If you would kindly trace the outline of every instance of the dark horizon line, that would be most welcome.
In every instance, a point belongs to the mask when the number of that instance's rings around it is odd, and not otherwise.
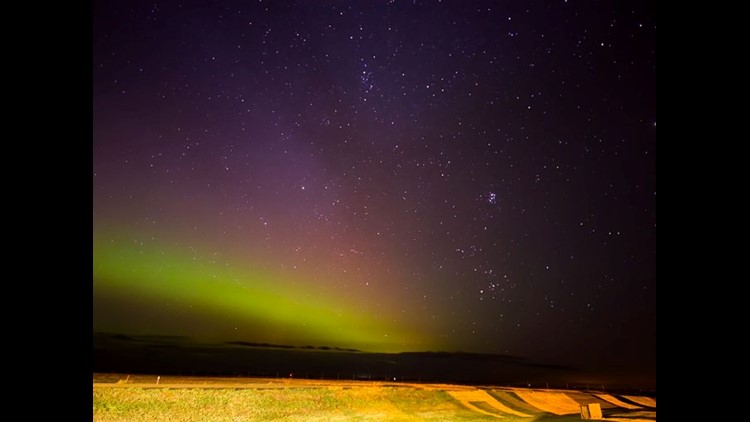
[[[459,350],[452,351],[440,350],[407,351],[395,352],[377,352],[358,349],[323,345],[324,346],[304,345],[304,346],[284,344],[277,344],[265,342],[254,342],[242,340],[235,340],[213,341],[206,345],[229,345],[269,349],[333,351],[368,354],[405,355],[430,355],[434,357],[457,355],[479,357],[501,357],[509,360],[522,361],[528,361],[526,357],[505,354],[478,352],[470,352]],[[122,340],[135,342],[152,339],[156,340],[160,339],[167,340],[180,340],[190,342],[200,343],[203,338],[183,335],[143,334],[128,334],[106,331],[94,331],[92,336],[106,336]],[[548,366],[543,364],[540,366]]]

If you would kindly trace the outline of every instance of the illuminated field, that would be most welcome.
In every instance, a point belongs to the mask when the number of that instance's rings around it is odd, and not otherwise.
[[[145,375],[135,376],[98,374],[94,376],[93,393],[93,421],[253,421],[274,420],[297,421],[340,421],[357,420],[380,421],[492,421],[500,419],[508,421],[580,421],[580,414],[571,411],[561,415],[557,415],[526,404],[524,410],[518,409],[519,398],[527,395],[521,389],[485,389],[460,385],[402,383],[253,378],[206,378]],[[605,420],[638,421],[656,421],[655,411],[630,411],[621,407],[605,410]],[[560,390],[535,395],[536,404],[544,408],[546,395],[553,395],[556,403],[566,395]],[[575,392],[576,399],[568,398],[571,402],[582,403],[595,396],[587,393]],[[503,400],[510,395],[516,400]]]

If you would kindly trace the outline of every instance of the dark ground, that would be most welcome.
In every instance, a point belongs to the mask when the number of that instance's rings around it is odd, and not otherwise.
[[[532,361],[517,357],[501,355],[432,352],[387,354],[362,352],[322,346],[295,347],[291,346],[247,343],[200,343],[184,337],[130,336],[95,332],[93,339],[93,372],[103,372],[154,374],[270,377],[283,378],[287,377],[321,379],[388,380],[527,387],[594,389],[612,392],[635,392],[642,394],[655,391],[655,377],[600,372],[596,373],[582,369]]]

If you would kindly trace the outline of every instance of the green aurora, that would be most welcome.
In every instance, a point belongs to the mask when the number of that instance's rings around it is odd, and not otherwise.
[[[369,351],[392,352],[423,349],[430,346],[413,329],[401,326],[387,315],[373,315],[359,307],[351,306],[352,299],[339,298],[329,294],[324,296],[301,283],[285,283],[280,276],[257,270],[238,270],[228,263],[196,258],[192,252],[172,250],[153,243],[148,244],[99,236],[94,239],[94,293],[139,298],[137,306],[156,308],[156,304],[165,301],[189,304],[193,319],[212,318],[215,324],[226,324],[228,320],[244,328],[237,332],[240,338],[224,339],[264,342],[282,342],[295,345],[312,344],[355,348]],[[94,330],[110,330],[105,321],[111,311],[106,314],[95,315]],[[190,321],[185,321],[185,332],[191,334]],[[127,311],[137,313],[144,310],[136,308]],[[159,326],[159,321],[155,321],[151,329]]]

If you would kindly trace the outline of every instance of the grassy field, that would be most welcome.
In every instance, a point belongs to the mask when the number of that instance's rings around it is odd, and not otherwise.
[[[369,421],[496,421],[500,418],[506,421],[580,421],[579,413],[559,415],[528,405],[523,407],[525,418],[508,413],[519,407],[519,403],[501,400],[504,396],[495,391],[489,396],[485,391],[471,387],[440,384],[418,384],[373,382],[248,379],[193,378],[141,376],[130,377],[100,376],[94,378],[93,397],[93,420],[102,422],[125,421],[216,421]],[[613,420],[655,420],[655,409],[652,416],[645,419],[608,419]]]
[[[341,387],[312,387],[275,389],[229,389],[161,388],[147,389],[135,387],[131,388],[94,388],[94,421],[253,421],[274,420],[297,421],[387,421],[448,421],[496,420],[491,417],[477,414],[454,401],[444,391],[429,391],[406,387],[400,388],[366,387],[353,388]]]

